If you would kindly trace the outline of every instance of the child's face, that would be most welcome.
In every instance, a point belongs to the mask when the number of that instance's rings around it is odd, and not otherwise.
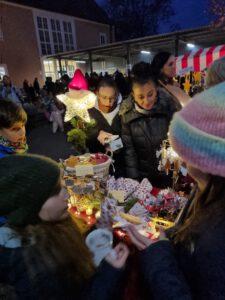
[[[25,125],[23,122],[16,122],[18,123],[14,123],[12,127],[8,128],[6,128],[0,129],[0,136],[1,136],[6,139],[12,143],[21,143],[25,142],[26,138],[26,134]]]
[[[151,109],[154,105],[157,99],[157,91],[155,85],[150,81],[143,85],[138,84],[134,84],[133,89],[133,94],[135,102],[138,103],[139,106],[146,110],[151,110]]]

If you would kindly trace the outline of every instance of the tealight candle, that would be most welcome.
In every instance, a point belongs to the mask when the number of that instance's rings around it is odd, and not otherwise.
[[[86,211],[86,215],[90,216],[91,215],[93,214],[93,209],[91,208],[87,208]]]

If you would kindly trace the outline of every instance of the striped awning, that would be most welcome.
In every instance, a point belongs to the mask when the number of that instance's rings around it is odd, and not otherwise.
[[[195,50],[192,51],[176,58],[176,71],[177,75],[182,75],[188,72],[193,71],[198,72],[203,70],[209,67],[210,64],[215,60],[224,56],[225,56],[225,45],[221,45],[219,46],[215,46],[208,48],[201,49]]]

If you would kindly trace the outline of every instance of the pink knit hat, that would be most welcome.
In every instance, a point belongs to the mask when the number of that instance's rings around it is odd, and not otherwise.
[[[195,96],[191,102],[179,112],[175,114],[170,126],[169,134],[171,143],[174,149],[185,162],[195,167],[205,173],[225,177],[225,81]]]

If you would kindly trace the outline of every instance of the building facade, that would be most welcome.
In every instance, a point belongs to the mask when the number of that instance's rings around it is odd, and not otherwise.
[[[65,14],[64,10],[59,8],[55,11],[51,11],[51,6],[47,5],[41,8],[28,5],[27,3],[32,1],[0,1],[0,76],[7,74],[11,77],[15,85],[20,86],[26,78],[31,84],[36,76],[42,84],[48,75],[54,80],[58,79],[62,73],[66,73],[71,77],[78,66],[85,71],[87,69],[85,60],[76,61],[72,59],[62,60],[60,66],[58,60],[54,59],[50,60],[45,58],[49,55],[55,54],[66,51],[77,50],[104,44],[111,42],[111,34],[109,25],[101,22],[107,20],[101,17],[100,21],[85,19],[80,17],[76,17],[76,9],[72,6],[70,14]],[[94,2],[94,9],[101,9],[96,7]],[[87,0],[88,4],[91,5],[90,0]],[[47,3],[49,1],[42,1]]]

